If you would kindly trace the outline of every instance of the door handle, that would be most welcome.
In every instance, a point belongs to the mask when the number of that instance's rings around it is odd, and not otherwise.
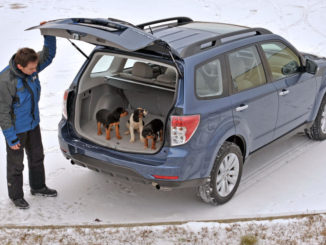
[[[280,96],[284,96],[288,94],[289,94],[290,91],[286,89],[282,89],[281,93],[280,91],[279,94]]]
[[[239,112],[247,109],[248,107],[248,105],[242,104],[240,106],[236,108],[236,111]]]

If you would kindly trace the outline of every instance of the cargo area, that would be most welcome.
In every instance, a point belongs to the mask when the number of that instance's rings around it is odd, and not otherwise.
[[[143,120],[145,125],[154,119],[158,119],[162,120],[165,129],[165,123],[168,113],[173,105],[177,81],[177,73],[174,67],[159,63],[146,60],[114,55],[110,55],[106,53],[96,53],[83,74],[80,81],[76,100],[75,113],[75,129],[80,136],[102,146],[122,151],[133,152],[154,153],[160,149],[164,141],[157,140],[156,145],[156,150],[151,150],[151,145],[152,141],[149,141],[149,147],[145,148],[143,143],[140,140],[140,133],[135,130],[135,143],[130,143],[130,134],[127,123],[134,110],[138,108],[144,108],[148,113]],[[111,140],[106,140],[104,127],[102,127],[102,135],[97,135],[97,128],[96,113],[103,108],[112,111],[121,106],[128,111],[128,115],[124,117],[120,118],[120,124],[119,128],[122,139],[118,140],[116,136],[114,126],[111,132]]]

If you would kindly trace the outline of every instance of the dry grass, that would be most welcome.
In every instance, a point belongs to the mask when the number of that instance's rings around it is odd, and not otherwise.
[[[258,241],[257,237],[253,235],[244,235],[246,236],[242,236],[241,239],[240,245],[256,245]]]
[[[289,245],[316,244],[326,244],[326,215],[311,215],[306,217],[277,220],[252,221],[229,223],[205,223],[195,224],[191,223],[170,225],[150,226],[108,227],[98,225],[83,227],[75,226],[65,227],[29,228],[7,227],[0,228],[0,238],[1,244],[89,244],[102,244],[103,240],[110,244],[143,244],[147,245],[156,244],[196,244],[200,245],[211,244],[244,245],[267,244]]]

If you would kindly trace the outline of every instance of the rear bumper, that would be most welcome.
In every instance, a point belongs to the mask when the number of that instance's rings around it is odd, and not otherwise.
[[[62,154],[74,164],[85,167],[98,172],[103,172],[116,177],[122,178],[126,180],[146,184],[151,184],[159,188],[183,188],[203,185],[207,180],[207,178],[185,178],[184,159],[182,154],[178,154],[174,157],[169,154],[168,155],[164,149],[160,154],[145,156],[148,158],[142,158],[142,155],[131,155],[135,158],[126,158],[128,154],[118,153],[107,149],[103,151],[102,147],[97,147],[93,144],[89,144],[69,133],[68,125],[65,121],[61,121],[59,125],[59,142]],[[157,179],[152,175],[167,176],[179,176],[178,180],[173,180]],[[179,161],[183,164],[178,164]]]
[[[184,188],[198,186],[204,184],[206,180],[205,178],[201,179],[197,179],[185,181],[166,181],[155,179],[146,179],[142,176],[136,172],[128,168],[123,167],[112,164],[96,159],[78,154],[76,154],[71,157],[71,163],[84,167],[86,167],[92,170],[99,172],[103,172],[113,177],[117,177],[126,180],[139,183],[146,184],[151,184],[157,188],[163,188],[161,189],[169,188],[173,189],[178,188]],[[64,152],[62,153],[68,158],[70,157]]]

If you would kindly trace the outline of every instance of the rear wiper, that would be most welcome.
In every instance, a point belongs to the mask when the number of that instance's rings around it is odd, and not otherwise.
[[[67,39],[81,54],[85,57],[87,58],[85,59],[89,59],[89,58],[78,46],[69,39]]]

